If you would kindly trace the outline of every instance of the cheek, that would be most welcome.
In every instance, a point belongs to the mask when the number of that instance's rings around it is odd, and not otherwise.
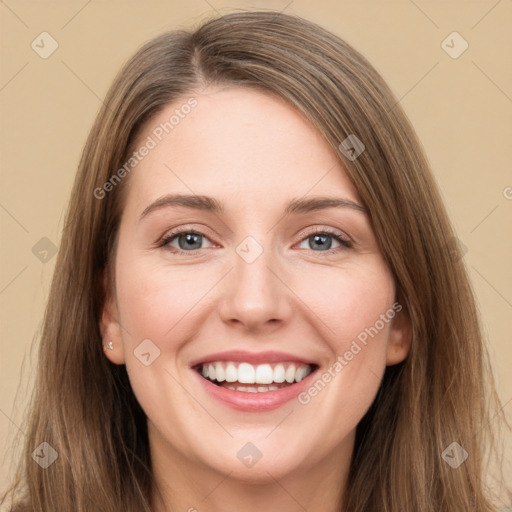
[[[385,264],[374,261],[372,265],[364,268],[347,268],[330,273],[320,280],[329,283],[328,288],[319,286],[318,280],[309,280],[301,290],[304,295],[308,289],[306,301],[330,329],[323,329],[325,343],[332,349],[328,360],[313,383],[299,398],[300,403],[310,408],[312,418],[326,418],[325,423],[338,426],[324,435],[334,444],[337,438],[356,426],[371,404],[378,390],[386,365],[386,355],[391,323],[395,313],[393,308],[395,292],[394,282]]]
[[[294,283],[298,294],[316,316],[318,325],[321,320],[325,328],[322,332],[332,349],[339,353],[346,350],[352,340],[369,328],[375,325],[381,315],[391,308],[394,302],[395,288],[392,276],[380,258],[367,258],[366,265],[347,265],[343,268],[327,268],[321,271],[317,269],[314,274],[301,273],[301,278]],[[388,324],[383,327],[379,321],[378,330],[383,332],[381,338],[387,336],[388,330]]]
[[[134,394],[148,418],[157,419],[163,423],[174,417],[172,438],[173,444],[184,450],[188,449],[182,423],[177,420],[179,411],[185,410],[190,406],[188,397],[179,383],[183,378],[178,362],[179,349],[195,336],[198,322],[194,321],[195,305],[212,285],[208,283],[207,276],[198,276],[189,268],[182,267],[173,269],[169,266],[156,265],[141,258],[139,260],[119,258],[116,264],[117,294],[118,309],[120,316],[126,368]],[[143,358],[139,359],[142,353],[149,353],[150,364],[146,366]],[[143,352],[138,348],[151,339]],[[206,280],[202,285],[202,277]]]
[[[199,306],[201,299],[216,280],[216,276],[209,273],[202,275],[190,267],[181,267],[173,268],[169,266],[157,265],[142,261],[127,263],[120,261],[117,274],[118,282],[117,286],[119,311],[126,331],[131,334],[135,341],[140,338],[148,338],[158,340],[166,339],[170,342],[177,338],[176,334],[182,330],[189,318],[194,316],[194,308]]]

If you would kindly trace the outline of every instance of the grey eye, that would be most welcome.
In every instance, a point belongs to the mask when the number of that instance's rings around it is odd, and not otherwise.
[[[319,251],[324,251],[333,248],[333,239],[335,243],[338,243],[338,246],[341,245],[338,241],[335,240],[336,237],[332,235],[326,234],[316,233],[318,234],[311,235],[304,239],[300,244],[308,242],[308,247],[301,247],[304,248]]]

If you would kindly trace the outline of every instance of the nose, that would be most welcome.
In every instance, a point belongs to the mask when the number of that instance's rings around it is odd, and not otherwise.
[[[228,275],[229,282],[224,292],[224,297],[220,309],[220,314],[223,321],[240,329],[263,335],[270,334],[284,324],[288,322],[292,314],[292,299],[293,295],[285,284],[286,280],[270,250],[265,250],[256,260],[249,263],[237,254],[234,255],[234,268]]]

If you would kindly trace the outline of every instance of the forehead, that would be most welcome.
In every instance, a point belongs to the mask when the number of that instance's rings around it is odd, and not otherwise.
[[[172,192],[207,194],[225,198],[225,202],[237,200],[261,205],[263,199],[276,203],[287,197],[311,194],[341,194],[348,199],[359,201],[357,192],[350,181],[337,155],[320,133],[304,116],[282,99],[268,93],[241,87],[224,87],[184,97],[167,106],[145,125],[138,138],[137,149],[151,138],[155,145],[131,172],[129,194],[141,206],[156,196]],[[194,108],[182,108],[192,96],[196,102]]]

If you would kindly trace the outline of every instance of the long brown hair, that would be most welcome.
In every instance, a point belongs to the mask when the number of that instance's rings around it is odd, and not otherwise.
[[[84,511],[120,512],[151,511],[152,473],[145,416],[132,391],[124,365],[116,366],[105,358],[98,323],[104,299],[102,277],[112,263],[128,175],[100,199],[96,193],[129,158],[140,129],[165,106],[198,92],[208,85],[236,85],[262,89],[286,100],[308,118],[338,154],[368,211],[383,255],[393,273],[400,300],[410,316],[413,328],[412,348],[404,363],[387,368],[375,401],[358,426],[344,510],[348,512],[426,512],[493,511],[484,476],[486,448],[493,445],[490,411],[499,407],[467,272],[454,244],[455,236],[421,146],[410,124],[392,92],[370,63],[347,43],[321,27],[300,17],[270,12],[236,12],[207,22],[193,31],[173,31],[162,34],[144,45],[123,68],[111,87],[86,142],[71,196],[43,326],[34,394],[27,423],[23,456],[11,494],[20,512]],[[45,470],[33,461],[31,452],[45,441],[58,453],[58,459]],[[441,455],[455,441],[470,455],[456,470]],[[338,147],[351,134],[365,144],[365,151],[356,159],[348,158]]]

